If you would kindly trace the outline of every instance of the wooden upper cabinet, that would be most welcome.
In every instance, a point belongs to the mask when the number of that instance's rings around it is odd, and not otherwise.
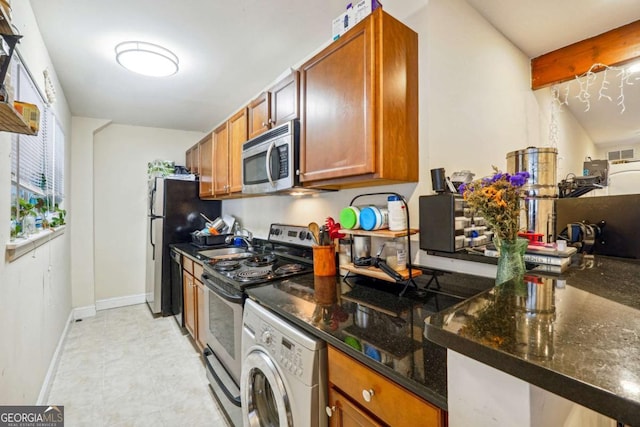
[[[299,72],[295,70],[278,82],[268,90],[264,92],[250,103],[248,107],[248,139],[253,138],[276,126],[299,117]]]
[[[229,139],[228,122],[225,122],[213,131],[214,150],[213,187],[213,192],[214,196],[217,196],[228,193],[229,185]]]
[[[242,144],[247,141],[248,133],[247,107],[242,109],[228,120],[229,138],[229,193],[240,193],[242,190]]]
[[[300,110],[301,126],[300,149],[300,178],[304,185],[314,187],[342,188],[418,181],[418,40],[415,32],[378,8],[372,14],[300,67]]]
[[[270,92],[265,92],[249,103],[248,110],[248,135],[250,139],[261,134],[270,128],[270,102],[271,96]]]
[[[295,69],[291,74],[284,78],[270,89],[271,97],[271,113],[270,115],[272,127],[279,125],[299,117],[299,72]]]
[[[200,171],[199,188],[199,195],[202,199],[214,196],[213,187],[213,135],[210,134],[198,143],[199,147],[198,151],[199,157],[199,167]]]
[[[199,175],[199,144],[195,144],[195,145],[191,147],[187,150],[185,155],[186,159],[185,165],[188,170],[195,175]]]

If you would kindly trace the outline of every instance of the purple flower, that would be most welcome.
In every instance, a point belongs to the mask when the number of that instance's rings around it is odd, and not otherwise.
[[[512,186],[516,187],[520,187],[524,185],[529,177],[529,173],[525,171],[521,172],[519,172],[510,178],[509,180]]]
[[[467,187],[465,183],[463,183],[459,186],[458,191],[460,194],[464,194],[465,190],[466,192],[466,187]]]

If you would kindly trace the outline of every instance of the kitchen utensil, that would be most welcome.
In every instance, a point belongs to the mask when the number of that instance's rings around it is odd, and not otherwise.
[[[380,247],[375,257],[372,261],[374,266],[378,268],[384,272],[390,277],[395,280],[400,282],[404,281],[404,277],[397,272],[392,268],[381,258],[381,254],[382,254],[385,246],[384,242]]]
[[[200,213],[200,216],[204,219],[209,223],[213,223],[214,222],[205,215],[206,214]]]
[[[314,222],[310,222],[312,223],[309,223],[308,228],[312,235],[316,244],[321,245],[320,238],[319,233],[320,235],[320,228],[318,224]]]

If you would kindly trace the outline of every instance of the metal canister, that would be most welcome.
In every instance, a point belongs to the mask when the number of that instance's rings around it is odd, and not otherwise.
[[[511,174],[524,171],[529,173],[529,179],[522,189],[525,197],[524,204],[524,212],[525,218],[521,218],[521,229],[526,219],[526,231],[544,235],[543,240],[549,243],[555,241],[554,232],[555,225],[554,202],[558,195],[557,178],[557,149],[552,147],[528,147],[528,148],[507,153],[507,172]]]

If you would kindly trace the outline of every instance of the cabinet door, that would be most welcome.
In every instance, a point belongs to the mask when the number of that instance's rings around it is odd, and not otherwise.
[[[198,175],[199,175],[199,145],[197,144],[190,149],[190,158],[188,166],[187,164],[187,169],[192,173]]]
[[[388,425],[397,426],[415,426],[416,420],[420,420],[420,425],[426,427],[440,427],[444,425],[444,418],[443,411],[383,376],[331,346],[328,346],[328,380],[338,388],[356,404]],[[398,410],[397,402],[402,402],[402,410]]]
[[[310,60],[301,67],[301,138],[300,161],[301,181],[305,182],[371,173],[375,172],[374,91],[374,35],[371,19],[366,19],[357,25],[346,34]]]
[[[191,336],[195,338],[196,330],[195,304],[194,283],[194,276],[184,270],[183,271],[183,303],[185,327],[191,335]]]
[[[206,290],[203,283],[196,279],[194,279],[194,283],[196,312],[196,332],[195,336],[197,345],[202,349],[204,348],[206,341],[206,336],[207,320],[205,317],[205,305],[206,301],[205,294]]]
[[[248,135],[249,139],[259,135],[270,128],[270,92],[265,92],[249,103],[248,110]]]
[[[299,71],[293,71],[290,75],[279,82],[270,90],[271,94],[271,114],[272,126],[276,126],[299,117]]]
[[[209,197],[213,196],[213,135],[210,134],[199,143],[199,161],[200,169],[199,192],[200,197]]]
[[[229,159],[230,163],[229,168],[229,193],[236,193],[242,191],[242,145],[247,139],[247,109],[244,108],[229,119],[228,123],[229,131]]]
[[[330,387],[328,396],[329,408],[332,412],[329,422],[330,427],[365,427],[374,426],[378,427],[382,425],[373,418],[366,412],[353,403],[341,393],[332,387]]]
[[[213,183],[213,192],[216,196],[228,193],[229,173],[229,141],[228,124],[226,122],[213,131],[214,149],[213,160],[214,158],[214,167],[213,174],[214,178]]]

